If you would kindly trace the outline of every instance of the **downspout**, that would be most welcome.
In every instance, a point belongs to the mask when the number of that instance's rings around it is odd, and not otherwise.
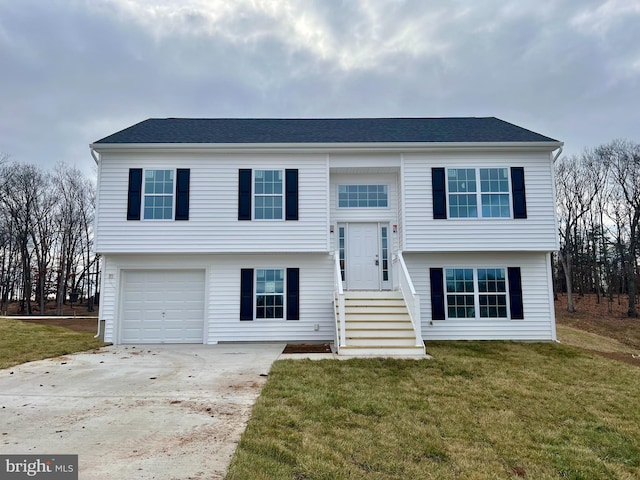
[[[93,158],[97,166],[99,164],[99,160],[94,149],[90,145],[90,151],[91,155]]]
[[[561,343],[557,336],[557,320],[554,312],[554,332],[552,332],[553,336],[552,341],[559,344]],[[559,148],[558,152],[554,155],[552,163],[554,164],[562,153],[564,143]],[[551,293],[551,297],[553,297],[553,273],[554,272],[550,271],[551,282],[549,286]],[[549,253],[549,258],[547,264],[549,267],[551,264],[551,253]],[[554,189],[554,198],[556,197],[555,186],[555,178],[553,179]],[[557,218],[556,216],[556,231],[558,231]]]
[[[556,154],[553,159],[553,163],[555,164],[555,163],[561,154],[563,150],[563,146],[562,144],[559,148],[558,152]]]
[[[101,322],[100,315],[98,315],[97,326],[97,334],[93,337],[95,338],[99,338],[101,333]],[[97,156],[95,151],[91,145],[90,147],[90,152],[93,159],[97,166],[98,164],[99,166],[99,159]],[[101,293],[102,291],[102,280],[101,282]]]

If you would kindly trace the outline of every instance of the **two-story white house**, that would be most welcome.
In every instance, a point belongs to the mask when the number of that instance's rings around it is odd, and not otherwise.
[[[554,203],[553,154],[563,143],[495,118],[219,119],[166,119],[149,119],[92,143],[91,150],[99,169],[94,249],[103,257],[100,316],[106,341],[117,343],[206,343],[250,341],[332,341],[341,354],[424,353],[423,340],[473,339],[556,340],[550,253],[559,248]]]

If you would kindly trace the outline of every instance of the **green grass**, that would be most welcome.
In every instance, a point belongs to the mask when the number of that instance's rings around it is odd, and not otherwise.
[[[554,344],[530,344],[495,342],[452,342],[427,345],[434,360],[357,359],[346,361],[276,361],[229,468],[227,480],[252,479],[497,479],[506,478],[551,479],[640,479],[640,368],[594,356],[571,347]]]
[[[101,347],[106,345],[89,334],[76,332],[66,328],[34,324],[0,317],[0,368],[6,368],[23,363]]]

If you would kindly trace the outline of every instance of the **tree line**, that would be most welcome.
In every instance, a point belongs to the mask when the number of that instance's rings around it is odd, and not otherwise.
[[[639,258],[640,250],[640,144],[623,140],[617,140],[585,151],[580,156],[562,157],[555,163],[555,180],[560,240],[560,249],[554,271],[555,292],[567,292],[567,310],[575,312],[573,293],[591,293],[597,295],[597,301],[608,300],[610,307],[615,298],[628,297],[628,317],[638,317],[638,288],[640,276]]]
[[[93,240],[93,224],[95,205],[95,186],[80,170],[65,164],[58,164],[52,172],[44,170],[38,166],[11,161],[7,155],[0,155],[0,313],[5,313],[10,303],[19,302],[19,312],[25,314],[44,313],[46,304],[54,299],[56,303],[56,314],[62,315],[64,306],[68,301],[86,300],[92,311],[98,288],[99,261],[92,252]]]

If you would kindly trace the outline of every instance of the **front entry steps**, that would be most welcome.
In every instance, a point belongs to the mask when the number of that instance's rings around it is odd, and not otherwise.
[[[340,356],[360,356],[373,357],[408,356],[414,358],[427,358],[424,345],[417,344],[416,337],[408,311],[401,292],[397,291],[345,291],[346,345],[339,347],[338,352]],[[343,320],[336,311],[338,319],[338,328]]]

